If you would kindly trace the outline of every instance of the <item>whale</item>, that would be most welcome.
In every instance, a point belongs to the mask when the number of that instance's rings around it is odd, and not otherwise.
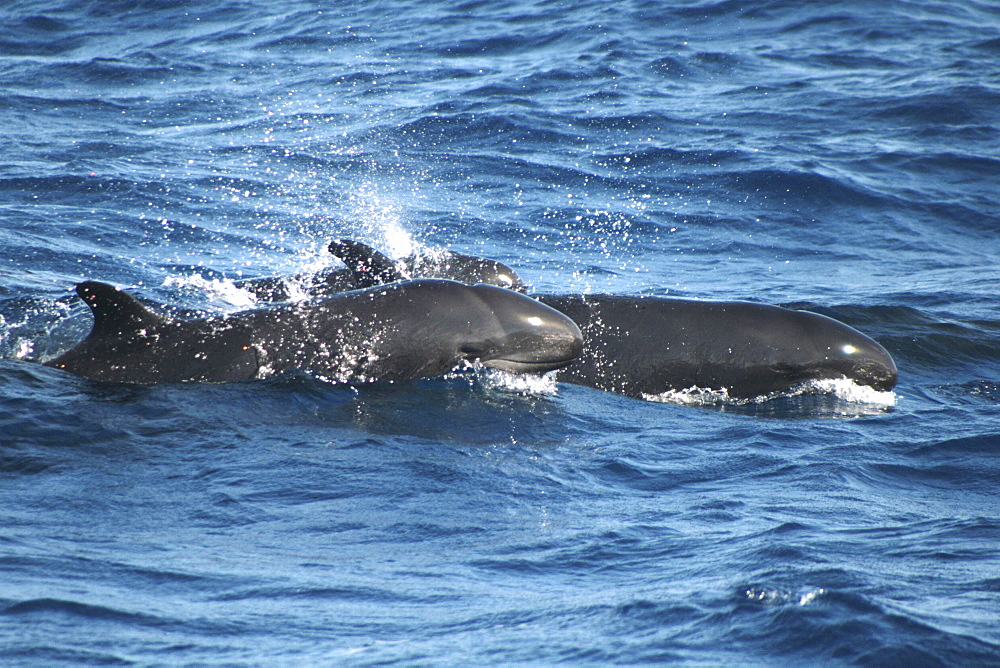
[[[734,399],[749,399],[782,392],[809,381],[845,378],[881,392],[893,389],[899,375],[891,355],[880,344],[850,326],[820,314],[747,301],[719,301],[593,294],[589,295],[534,295],[537,300],[569,316],[582,330],[585,348],[578,359],[558,373],[560,380],[638,398],[652,398],[666,393],[698,389],[715,391]]]
[[[295,295],[310,297],[325,296],[405,279],[434,278],[453,280],[467,284],[487,284],[522,292],[526,292],[526,286],[518,274],[510,267],[497,261],[444,250],[423,254],[414,254],[395,261],[360,242],[344,239],[332,242],[328,248],[336,257],[351,257],[355,267],[361,266],[362,270],[347,268],[332,268],[312,273],[281,277],[254,278],[235,281],[233,285],[252,294],[257,300],[265,302],[288,301]]]
[[[845,378],[878,391],[890,391],[898,381],[898,370],[889,352],[870,337],[839,321],[820,314],[747,301],[714,301],[645,296],[532,294],[534,299],[572,318],[583,334],[583,349],[579,357],[559,371],[558,380],[638,398],[653,398],[666,393],[697,389],[715,391],[734,399],[749,399],[785,391],[809,381]],[[358,242],[346,246],[336,242],[329,247],[356,273],[369,275],[355,280],[401,280],[377,251]]]
[[[89,335],[79,344],[44,364],[99,382],[136,385],[194,382],[229,382],[264,378],[293,369],[310,370],[336,382],[398,381],[442,374],[461,366],[474,363],[516,373],[544,373],[567,365],[582,352],[581,330],[566,316],[520,293],[490,285],[468,285],[443,279],[418,279],[345,292],[315,300],[198,319],[176,319],[151,309],[127,292],[106,283],[87,281],[76,285],[76,293],[91,309],[94,321]]]

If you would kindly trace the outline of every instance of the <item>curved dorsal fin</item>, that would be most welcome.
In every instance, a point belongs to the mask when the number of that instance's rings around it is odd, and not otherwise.
[[[76,285],[76,291],[80,298],[91,308],[94,318],[94,325],[91,336],[104,337],[124,335],[169,322],[169,318],[158,314],[149,309],[131,295],[111,285],[95,281],[87,281]]]
[[[329,246],[329,251],[344,262],[353,274],[354,280],[358,288],[366,288],[402,280],[407,278],[390,258],[366,244],[352,240],[334,240]]]

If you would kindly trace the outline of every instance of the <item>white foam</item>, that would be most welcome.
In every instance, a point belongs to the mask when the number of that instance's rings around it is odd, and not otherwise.
[[[898,399],[897,395],[892,391],[880,391],[868,386],[858,384],[847,378],[827,379],[810,381],[806,386],[813,386],[815,392],[832,394],[845,401],[853,403],[864,404],[887,407],[895,406]]]
[[[667,403],[683,405],[702,406],[733,403],[741,403],[741,400],[730,398],[727,389],[715,390],[693,386],[684,390],[669,390],[659,394],[642,394],[642,398],[648,401],[660,403]]]
[[[485,389],[531,396],[551,396],[557,393],[558,384],[555,372],[550,372],[543,375],[515,373],[483,366],[480,362],[467,362],[463,368],[445,376],[453,378],[461,377],[469,378],[470,383],[480,383]],[[472,369],[472,376],[462,372]]]
[[[558,386],[555,373],[551,372],[543,375],[513,373],[497,369],[488,369],[481,371],[481,377],[485,386],[494,389],[531,396],[551,396],[556,394]]]
[[[671,390],[658,394],[643,394],[641,398],[653,402],[700,406],[719,405],[742,405],[759,404],[776,399],[815,394],[832,395],[844,401],[856,404],[880,407],[891,407],[896,405],[897,395],[891,391],[879,391],[868,386],[860,385],[845,377],[835,379],[821,379],[804,382],[786,390],[744,399],[731,397],[725,388],[715,389],[692,387],[682,390]]]

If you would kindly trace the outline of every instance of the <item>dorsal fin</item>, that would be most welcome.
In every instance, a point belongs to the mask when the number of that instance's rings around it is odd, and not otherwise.
[[[390,258],[366,244],[352,240],[334,240],[329,246],[329,251],[335,256],[342,260],[352,272],[355,283],[358,288],[366,288],[402,280],[407,278]]]
[[[91,336],[102,337],[112,337],[132,333],[169,322],[169,318],[158,314],[149,309],[131,295],[111,285],[95,281],[87,281],[76,285],[76,291],[80,298],[91,308],[95,321]]]

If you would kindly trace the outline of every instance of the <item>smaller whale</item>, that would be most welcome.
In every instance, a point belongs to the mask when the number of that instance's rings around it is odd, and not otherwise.
[[[129,294],[105,283],[87,281],[76,286],[77,295],[91,308],[94,318],[93,330],[80,344],[45,364],[95,381],[144,385],[185,382],[224,382],[261,378],[292,369],[313,370],[339,382],[394,381],[441,374],[469,362],[514,372],[543,373],[569,364],[582,350],[580,329],[564,315],[519,293],[488,285],[469,286],[448,280],[422,279],[338,294],[317,301],[192,320],[177,320],[155,312]]]
[[[880,391],[892,390],[898,380],[897,368],[889,353],[879,343],[845,324],[820,314],[745,301],[709,301],[669,298],[602,295],[556,295],[536,294],[532,297],[570,317],[583,332],[584,348],[579,358],[559,372],[559,380],[638,398],[650,398],[663,393],[697,388],[725,392],[730,398],[747,399],[782,391],[810,380],[845,378]],[[355,281],[402,279],[376,250],[356,241],[340,258],[360,276]]]
[[[527,288],[514,270],[500,262],[449,251],[439,251],[432,254],[415,254],[395,261],[360,242],[349,240],[336,240],[328,246],[331,253],[340,258],[353,255],[355,266],[362,266],[362,270],[335,268],[315,273],[284,277],[249,279],[235,282],[236,286],[251,293],[260,301],[288,301],[295,292],[311,297],[328,295],[406,279],[435,278],[454,280],[467,284],[487,284],[523,292]]]

